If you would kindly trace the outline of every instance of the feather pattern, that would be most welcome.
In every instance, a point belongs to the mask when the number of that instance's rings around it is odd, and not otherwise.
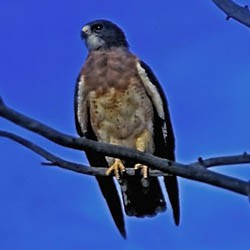
[[[155,146],[155,150],[154,155],[174,161],[175,159],[175,139],[172,125],[170,115],[168,108],[168,104],[162,88],[156,77],[148,65],[142,61],[140,61],[140,67],[144,69],[144,71],[148,78],[142,78],[144,85],[150,86],[152,83],[155,87],[155,89],[151,88],[151,89],[155,90],[156,88],[158,94],[157,97],[158,99],[160,95],[161,102],[152,100],[154,104],[155,110],[156,110],[154,118],[154,130]],[[172,207],[174,220],[176,225],[179,225],[180,217],[179,191],[177,177],[174,175],[170,176],[164,177],[164,182],[168,195],[170,202]],[[157,107],[158,103],[162,103],[162,107],[164,111],[164,115],[163,120],[159,113]]]
[[[166,99],[158,81],[150,68],[129,51],[129,46],[124,33],[118,26],[107,20],[96,20],[86,24],[82,29],[81,36],[84,40],[89,52],[87,59],[78,78],[75,94],[75,117],[76,127],[79,134],[93,140],[129,147],[156,155],[163,158],[174,160],[175,141],[171,122]],[[154,215],[166,209],[166,203],[157,177],[142,178],[139,173],[134,176],[124,176],[119,180],[125,213],[129,216],[141,217]],[[122,206],[114,181],[112,177],[96,177],[97,181],[116,225],[124,238],[126,234]],[[137,162],[129,161],[122,161],[87,149],[86,154],[90,164],[96,167],[100,166],[109,168],[108,172],[115,168],[134,167]],[[179,224],[179,206],[178,185],[176,176],[172,175],[163,179],[165,184],[173,210],[175,222]]]

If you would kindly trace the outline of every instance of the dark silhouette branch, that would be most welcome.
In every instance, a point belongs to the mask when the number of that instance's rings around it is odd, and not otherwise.
[[[192,166],[209,168],[211,167],[215,167],[228,165],[245,164],[249,164],[250,162],[250,156],[248,153],[244,152],[244,153],[240,155],[230,156],[225,156],[209,158],[205,160],[200,157],[199,156],[198,162],[197,162],[190,164]]]
[[[49,166],[56,166],[79,173],[90,175],[94,175],[107,176],[106,173],[107,168],[99,167],[90,167],[85,165],[67,161],[53,154],[42,148],[36,144],[31,142],[30,141],[12,133],[0,130],[0,135],[1,137],[5,137],[16,142],[20,144],[46,159],[49,162],[42,162],[42,165]],[[170,174],[166,173],[165,173],[159,170],[154,170],[150,169],[149,172],[150,176],[166,176]],[[126,170],[126,175],[135,175],[135,171],[132,167]]]
[[[245,7],[240,6],[233,1],[229,0],[213,0],[214,3],[227,15],[226,19],[228,20],[231,18],[232,18],[245,25],[249,27],[250,27],[250,11],[248,7],[249,6],[243,6]]]
[[[156,175],[162,175],[161,171],[168,174],[174,174],[181,177],[202,182],[236,192],[249,197],[250,193],[250,186],[249,182],[214,172],[207,169],[208,167],[226,165],[250,163],[250,156],[246,153],[238,156],[220,157],[203,160],[201,157],[197,162],[189,164],[182,164],[157,157],[128,148],[97,142],[83,138],[79,138],[64,134],[52,128],[26,116],[6,106],[0,97],[0,117],[4,118],[18,125],[44,137],[53,142],[62,146],[83,151],[89,149],[93,150],[99,153],[114,157],[118,157],[125,160],[133,160],[149,166],[153,169],[161,170],[157,172],[151,171]],[[106,169],[87,168],[82,165],[62,160],[62,159],[55,156],[36,145],[18,136],[2,131],[0,135],[7,137],[27,147],[42,156],[50,162],[46,165],[55,165],[81,173],[95,175],[104,175]],[[132,169],[128,174],[134,174]]]

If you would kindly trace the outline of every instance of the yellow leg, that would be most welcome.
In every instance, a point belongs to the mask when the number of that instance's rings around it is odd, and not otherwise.
[[[136,149],[140,151],[145,152],[152,151],[153,145],[153,141],[152,136],[149,130],[145,129],[143,131],[137,139],[136,142]],[[143,178],[148,178],[148,166],[139,163],[135,165],[135,170],[140,169],[142,169]]]
[[[119,181],[120,177],[120,173],[124,172],[126,171],[125,167],[120,159],[115,159],[115,161],[112,166],[107,169],[106,174],[109,175],[113,172],[114,172],[115,176]]]

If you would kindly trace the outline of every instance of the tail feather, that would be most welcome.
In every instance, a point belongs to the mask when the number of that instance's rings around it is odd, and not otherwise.
[[[121,188],[125,211],[128,216],[143,217],[148,216],[150,217],[155,215],[160,212],[166,211],[166,203],[157,177],[149,177],[149,182],[150,182],[148,187],[143,187],[141,180],[142,176],[128,176],[121,184]]]
[[[96,178],[97,180],[102,193],[106,200],[108,206],[112,215],[114,221],[119,231],[124,238],[126,238],[126,233],[125,226],[122,209],[120,200],[112,177],[107,177],[105,178],[97,176]]]
[[[173,175],[174,176],[168,176],[164,177],[164,182],[168,195],[170,202],[172,207],[174,220],[176,225],[178,226],[180,221],[180,210],[179,197],[179,193],[178,186],[177,177]]]

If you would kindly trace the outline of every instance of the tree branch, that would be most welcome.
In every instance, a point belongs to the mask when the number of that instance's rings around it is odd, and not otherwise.
[[[227,16],[226,20],[227,19],[228,21],[231,17],[232,18],[245,25],[249,27],[250,27],[250,12],[248,6],[246,6],[242,7],[230,0],[212,0]]]
[[[153,169],[156,169],[169,174],[174,174],[185,178],[202,182],[229,190],[248,196],[250,195],[250,186],[249,182],[214,172],[207,169],[209,167],[222,165],[250,163],[250,155],[245,153],[242,155],[236,156],[212,158],[205,160],[199,159],[199,161],[188,165],[170,161],[169,160],[160,158],[147,153],[143,153],[132,149],[94,141],[83,138],[77,138],[60,132],[43,124],[20,113],[6,106],[0,97],[0,117],[4,118],[18,125],[44,137],[53,142],[65,147],[72,148],[83,151],[84,150],[90,149],[103,154],[114,157],[118,157],[125,160],[132,160],[147,165]],[[95,175],[104,174],[105,170],[94,172],[97,169],[93,168],[83,171],[84,166],[82,165],[65,161],[53,155],[28,141],[7,132],[1,132],[1,136],[7,137],[18,142],[44,157],[55,165],[78,172]],[[160,174],[158,171],[156,175]]]
[[[76,163],[69,161],[67,161],[51,153],[30,141],[12,133],[0,130],[0,137],[5,137],[20,144],[46,159],[49,162],[42,163],[42,165],[49,166],[55,166],[75,172],[84,174],[89,175],[107,176],[106,173],[107,168],[99,167],[91,167],[81,164]],[[159,170],[154,170],[150,169],[149,171],[149,175],[152,176],[168,176],[169,174],[161,171]],[[135,175],[135,170],[132,168],[128,168],[126,171],[126,175],[131,175],[131,176]]]

